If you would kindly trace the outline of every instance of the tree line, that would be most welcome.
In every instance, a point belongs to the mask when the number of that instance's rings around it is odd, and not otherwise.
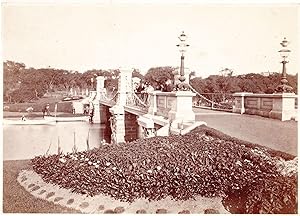
[[[31,67],[27,69],[25,64],[6,60],[3,64],[3,98],[5,102],[11,102],[16,103],[32,101],[43,97],[46,93],[58,91],[64,91],[69,92],[71,88],[86,89],[95,88],[96,82],[96,76],[102,76],[106,77],[105,86],[108,90],[113,90],[117,89],[118,78],[121,72],[117,69],[106,70],[96,69],[88,70],[83,73],[61,69],[49,68],[42,68],[36,69]],[[265,93],[274,93],[276,86],[280,83],[281,73],[273,73],[267,76],[261,74],[253,73],[242,75],[233,75],[233,70],[225,68],[216,75],[212,75],[206,78],[196,77],[190,79],[190,84],[200,93],[227,93],[242,92]],[[173,81],[177,72],[176,68],[168,66],[162,67],[153,67],[149,69],[145,75],[142,75],[138,69],[134,69],[132,76],[140,78],[142,83],[148,83],[158,90],[171,91],[172,89],[170,81]],[[297,78],[298,74],[294,75],[288,75],[287,79],[296,93],[297,91]],[[193,71],[191,75],[196,74]]]
[[[3,98],[5,102],[11,102],[15,103],[26,102],[36,100],[42,97],[47,93],[58,91],[64,91],[69,92],[71,88],[76,89],[88,89],[95,88],[97,76],[104,76],[110,79],[116,79],[119,75],[119,70],[96,70],[98,69],[89,70],[83,73],[79,73],[78,71],[72,71],[61,69],[49,68],[51,67],[37,69],[30,67],[31,68],[26,68],[25,64],[11,61],[5,61],[3,64]],[[108,82],[108,86],[117,85],[117,81],[112,82]]]

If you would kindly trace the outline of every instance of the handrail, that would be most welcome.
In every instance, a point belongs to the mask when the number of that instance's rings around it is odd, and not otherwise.
[[[150,106],[146,104],[145,101],[141,100],[141,99],[136,93],[132,92],[128,92],[127,95],[127,97],[126,104],[130,106],[137,106],[144,109],[144,108],[148,108]]]
[[[188,84],[191,90],[195,93],[196,93],[196,95],[207,101],[212,104],[212,106],[213,108],[213,105],[217,105],[221,107],[225,107],[224,104],[221,104],[217,102],[211,100],[205,97],[194,89],[190,84]],[[210,93],[213,95],[216,93]]]
[[[146,104],[133,92],[132,94],[137,101],[142,105],[146,107],[150,106]]]
[[[105,101],[109,102],[114,100],[117,96],[119,92],[116,92],[113,97],[109,98],[107,98],[107,94],[102,93],[102,97],[103,97]]]

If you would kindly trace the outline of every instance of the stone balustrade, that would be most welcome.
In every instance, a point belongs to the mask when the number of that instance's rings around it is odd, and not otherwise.
[[[149,94],[150,100],[150,106],[148,110],[148,114],[162,116],[169,119],[170,120],[180,119],[183,121],[195,121],[195,115],[192,109],[192,99],[194,95],[195,97],[195,93],[188,91],[165,92],[157,91],[155,91]]]
[[[243,113],[257,115],[270,118],[278,119],[282,121],[290,120],[292,119],[296,119],[295,101],[298,96],[293,93],[267,94],[258,94],[242,92],[243,93],[237,93],[233,94],[234,98],[234,103],[233,112],[243,114]]]

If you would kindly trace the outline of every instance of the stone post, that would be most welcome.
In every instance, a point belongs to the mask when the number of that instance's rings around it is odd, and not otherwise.
[[[153,92],[148,94],[148,97],[150,97],[150,104],[148,109],[148,113],[154,115],[156,114],[157,110],[157,92],[162,92],[160,91],[153,91]]]
[[[104,82],[105,78],[102,76],[98,76],[96,79],[96,91],[91,91],[91,97],[90,95],[91,101],[89,102],[93,103],[94,109],[94,113],[93,122],[96,123],[101,123],[100,102],[101,96],[106,92],[104,86]]]
[[[120,69],[120,75],[118,83],[118,97],[117,104],[111,108],[110,107],[110,112],[112,116],[111,119],[111,127],[112,135],[111,139],[112,143],[124,143],[125,141],[125,114],[124,107],[126,104],[127,99],[127,95],[132,89],[132,70],[128,69]]]
[[[100,114],[101,116],[100,111],[100,101],[98,100],[94,100],[93,103],[94,108],[94,112],[93,123],[101,123]]]
[[[98,76],[96,79],[96,82],[97,86],[96,84],[97,97],[96,95],[97,100],[100,100],[102,95],[106,93],[106,88],[105,90],[104,85],[105,77],[101,76]]]
[[[130,69],[120,69],[120,76],[118,84],[118,89],[119,95],[117,104],[121,106],[126,106],[127,94],[132,91],[132,70]]]
[[[124,108],[125,107],[116,105],[112,107],[109,110],[112,116],[110,119],[110,124],[112,133],[111,136],[111,142],[114,144],[120,143],[124,143],[125,141],[125,113]]]
[[[296,117],[295,100],[297,96],[293,93],[281,93],[279,94],[273,94],[273,107],[269,114],[269,117],[272,118],[279,119],[282,121],[286,121]]]
[[[168,116],[169,120],[173,121],[174,120],[179,120],[183,122],[194,122],[195,120],[195,114],[192,109],[193,108],[192,99],[196,94],[190,91],[177,91],[175,94],[175,98],[176,98],[173,105],[172,105],[171,109],[168,114]]]
[[[238,92],[233,94],[234,100],[233,113],[237,113],[244,114],[245,112],[245,96],[250,95],[254,94],[253,93],[243,92]]]

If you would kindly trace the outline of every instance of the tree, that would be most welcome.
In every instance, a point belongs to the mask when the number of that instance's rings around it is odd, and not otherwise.
[[[22,90],[26,90],[28,92],[32,92],[33,95],[35,95],[35,99],[41,98],[47,91],[47,79],[46,74],[40,72],[40,70],[32,69],[28,69],[24,75],[24,78],[22,82],[21,88]]]
[[[217,77],[216,82],[218,86],[218,92],[223,93],[228,93],[230,91],[231,85],[230,78],[232,77],[233,71],[233,70],[228,68],[224,68],[218,73],[221,74]]]
[[[19,88],[20,84],[22,81],[22,77],[24,72],[25,66],[25,64],[11,61],[5,61],[3,64],[3,96],[4,100],[11,102],[12,92]]]
[[[146,74],[145,77],[145,82],[149,82],[155,89],[166,89],[168,84],[167,83],[169,80],[173,81],[174,79],[174,74],[175,69],[174,67],[166,66],[164,67],[158,67],[150,68]]]
[[[205,91],[206,85],[204,80],[200,77],[196,77],[190,80],[191,87],[192,86],[197,92],[202,93]]]
[[[144,80],[144,76],[142,75],[138,69],[134,69],[132,73],[132,77],[137,77],[142,80]]]

